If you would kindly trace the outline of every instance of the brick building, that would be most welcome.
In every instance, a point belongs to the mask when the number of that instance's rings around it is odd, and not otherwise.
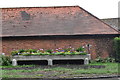
[[[113,28],[110,26],[104,23],[99,19],[94,16],[82,8],[78,6],[65,6],[63,7],[38,7],[18,8],[3,8],[2,11],[2,36],[1,34],[2,40],[2,52],[7,53],[5,54],[10,54],[11,51],[15,49],[41,49],[39,48],[51,49],[60,47],[63,48],[70,46],[74,47],[76,48],[80,46],[84,46],[87,44],[88,44],[92,45],[90,49],[90,55],[91,53],[93,59],[97,57],[98,56],[104,57],[111,56],[113,53],[113,38],[116,36],[118,36],[118,31]]]

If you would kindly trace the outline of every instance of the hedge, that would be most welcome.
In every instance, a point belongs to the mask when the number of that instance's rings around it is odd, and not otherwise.
[[[115,37],[114,40],[114,44],[115,56],[116,61],[120,62],[120,58],[119,60],[120,56],[120,37]]]

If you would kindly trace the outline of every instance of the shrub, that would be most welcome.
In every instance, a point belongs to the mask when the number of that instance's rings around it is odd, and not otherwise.
[[[104,62],[115,62],[115,59],[113,58],[108,57],[108,58],[103,59],[106,61]]]
[[[119,62],[120,62],[120,58],[119,60],[120,56],[120,37],[115,37],[114,40],[114,44],[115,56],[115,60]]]
[[[9,56],[1,55],[0,56],[0,60],[1,58],[0,63],[2,66],[7,66],[11,65],[10,57]]]
[[[97,62],[103,62],[103,59],[100,57],[99,57],[94,60]]]
[[[115,59],[110,57],[106,58],[103,58],[99,57],[97,58],[96,58],[94,62],[103,62],[101,63],[110,62],[115,62]]]

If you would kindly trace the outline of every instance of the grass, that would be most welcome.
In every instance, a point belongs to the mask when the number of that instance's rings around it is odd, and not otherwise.
[[[11,66],[0,66],[0,68],[11,68],[24,67],[32,67],[36,65],[19,65],[15,66],[9,65]]]
[[[5,78],[49,78],[53,77],[64,78],[62,77],[67,78],[79,76],[86,76],[96,74],[96,75],[100,75],[109,74],[110,75],[119,73],[118,72],[118,63],[92,63],[88,65],[105,65],[105,68],[95,69],[97,68],[83,69],[79,69],[73,68],[75,69],[61,67],[47,68],[42,69],[40,68],[36,69],[24,70],[1,70],[2,72],[2,76],[0,76],[0,77]],[[36,66],[34,65],[25,65],[21,66],[14,66],[17,67],[27,67]],[[12,66],[1,66],[4,68],[13,68],[11,67],[15,68]]]

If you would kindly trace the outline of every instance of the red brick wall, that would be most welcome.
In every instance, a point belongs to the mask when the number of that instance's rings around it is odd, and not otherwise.
[[[51,37],[53,36],[49,37],[51,36],[47,37],[21,37],[7,38],[3,38],[2,43],[2,52],[3,52],[9,55],[12,50],[23,49],[41,49],[39,48],[52,49],[59,48],[59,47],[63,48],[67,47],[71,45],[72,47],[76,48],[80,46],[85,46],[87,44],[91,44],[92,46],[90,50],[91,56],[92,54],[92,59],[95,59],[98,55],[102,57],[107,57],[112,54],[113,54],[113,37],[107,36],[109,37],[105,36],[62,36],[64,37],[60,36],[55,37],[57,36],[55,36]]]

